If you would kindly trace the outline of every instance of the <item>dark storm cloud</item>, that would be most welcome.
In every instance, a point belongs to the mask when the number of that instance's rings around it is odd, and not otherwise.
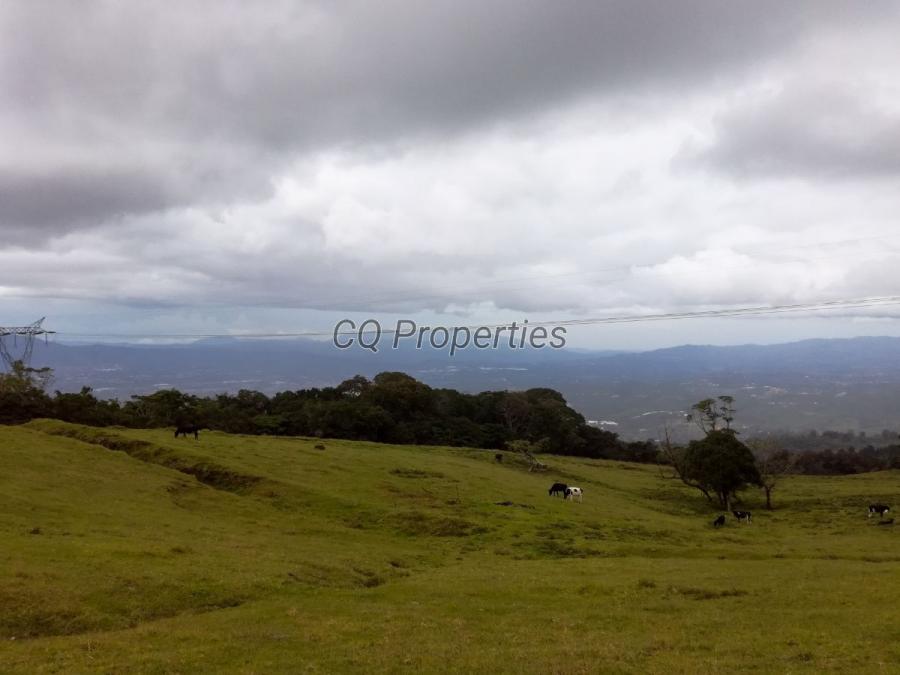
[[[0,220],[12,226],[19,225],[22,229],[57,225],[61,214],[66,214],[72,227],[92,220],[96,221],[121,212],[156,210],[170,206],[176,198],[165,185],[160,184],[152,173],[135,171],[121,172],[76,170],[72,171],[56,171],[49,167],[33,174],[10,169],[0,170]]]
[[[159,161],[154,165],[137,161],[97,167],[92,157],[84,157],[83,164],[18,167],[14,165],[0,168],[0,227],[8,234],[7,243],[28,244],[85,227],[93,227],[124,216],[161,211],[173,208],[262,196],[269,193],[268,176],[256,170],[248,152],[240,166],[229,167],[215,152],[187,164],[172,157],[169,162]]]
[[[16,156],[0,154],[0,227],[41,237],[128,213],[140,213],[193,203],[201,206],[246,196],[248,179],[258,193],[281,161],[322,147],[396,140],[423,134],[444,134],[560,106],[570,99],[614,92],[671,91],[774,57],[815,25],[868,16],[874,3],[778,2],[731,3],[699,1],[528,2],[505,0],[492,2],[169,3],[164,8],[158,2],[10,3],[0,8],[0,86],[5,93],[0,114],[0,140],[23,139],[35,153],[23,169]],[[97,155],[108,156],[111,150],[127,160],[117,170],[98,169]],[[67,148],[64,172],[52,150]],[[141,153],[150,153],[156,161],[126,163]]]
[[[783,2],[726,3],[710,1],[527,2],[504,0],[491,2],[181,3],[161,11],[158,3],[23,3],[6,10],[3,46],[4,79],[14,107],[74,132],[81,123],[93,129],[105,119],[112,127],[128,124],[176,138],[215,137],[226,143],[242,137],[278,147],[370,139],[416,129],[457,128],[509,113],[554,106],[567,96],[653,84],[679,88],[738,65],[770,58],[816,24],[872,13],[869,3]]]
[[[716,126],[715,142],[699,153],[684,153],[688,161],[705,165],[737,177],[833,179],[863,179],[900,177],[900,112],[893,101],[890,107],[879,105],[870,92],[845,89],[840,85],[810,89],[799,83],[793,83],[784,90],[753,105],[744,106],[720,117]]]

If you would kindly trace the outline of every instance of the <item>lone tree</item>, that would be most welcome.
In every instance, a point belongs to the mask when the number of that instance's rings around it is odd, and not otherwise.
[[[685,448],[675,448],[670,444],[667,432],[662,451],[663,457],[672,467],[675,474],[684,484],[697,489],[711,501],[714,494],[721,508],[728,509],[736,493],[750,485],[761,485],[761,480],[752,451],[737,438],[737,433],[731,427],[735,412],[733,396],[721,396],[716,399],[711,398],[705,399],[692,406],[692,412],[686,416],[688,421],[694,421],[704,433],[704,439],[691,441]]]
[[[707,495],[713,494],[717,497],[719,505],[727,510],[737,492],[751,485],[763,485],[751,450],[737,438],[735,433],[728,428],[709,431],[704,439],[691,441],[685,449],[682,458],[682,471],[687,479],[693,482]]]

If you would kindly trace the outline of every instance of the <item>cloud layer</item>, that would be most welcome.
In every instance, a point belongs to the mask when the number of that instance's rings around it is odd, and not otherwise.
[[[158,3],[6,3],[0,10],[0,265],[0,299],[67,299],[136,307],[283,307],[353,311],[559,314],[664,311],[739,304],[772,304],[900,293],[898,214],[900,203],[900,88],[897,8],[884,3],[498,2],[180,3],[161,9]]]

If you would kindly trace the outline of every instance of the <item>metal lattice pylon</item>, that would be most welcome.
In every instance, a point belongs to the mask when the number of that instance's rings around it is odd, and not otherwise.
[[[0,326],[0,355],[8,368],[12,370],[14,363],[20,361],[28,366],[31,359],[35,337],[43,335],[46,341],[48,335],[55,333],[42,327],[45,317],[27,326],[13,327],[6,327]],[[24,342],[21,358],[15,358],[8,343],[11,337],[13,349],[17,349],[20,342]]]

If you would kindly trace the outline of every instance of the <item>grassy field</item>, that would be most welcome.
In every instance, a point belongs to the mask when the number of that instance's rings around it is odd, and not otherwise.
[[[493,452],[294,438],[277,439],[204,432],[199,439],[174,439],[168,430],[91,429],[48,420],[0,431],[0,673],[387,672],[695,673],[700,672],[900,672],[900,526],[881,526],[866,517],[866,504],[878,500],[900,506],[900,473],[792,478],[775,495],[777,511],[763,512],[759,494],[747,493],[743,507],[754,511],[754,524],[711,528],[715,511],[699,496],[647,466],[546,456],[550,472],[530,474],[510,456],[498,465]],[[586,489],[582,505],[547,497],[547,487],[557,478]]]

